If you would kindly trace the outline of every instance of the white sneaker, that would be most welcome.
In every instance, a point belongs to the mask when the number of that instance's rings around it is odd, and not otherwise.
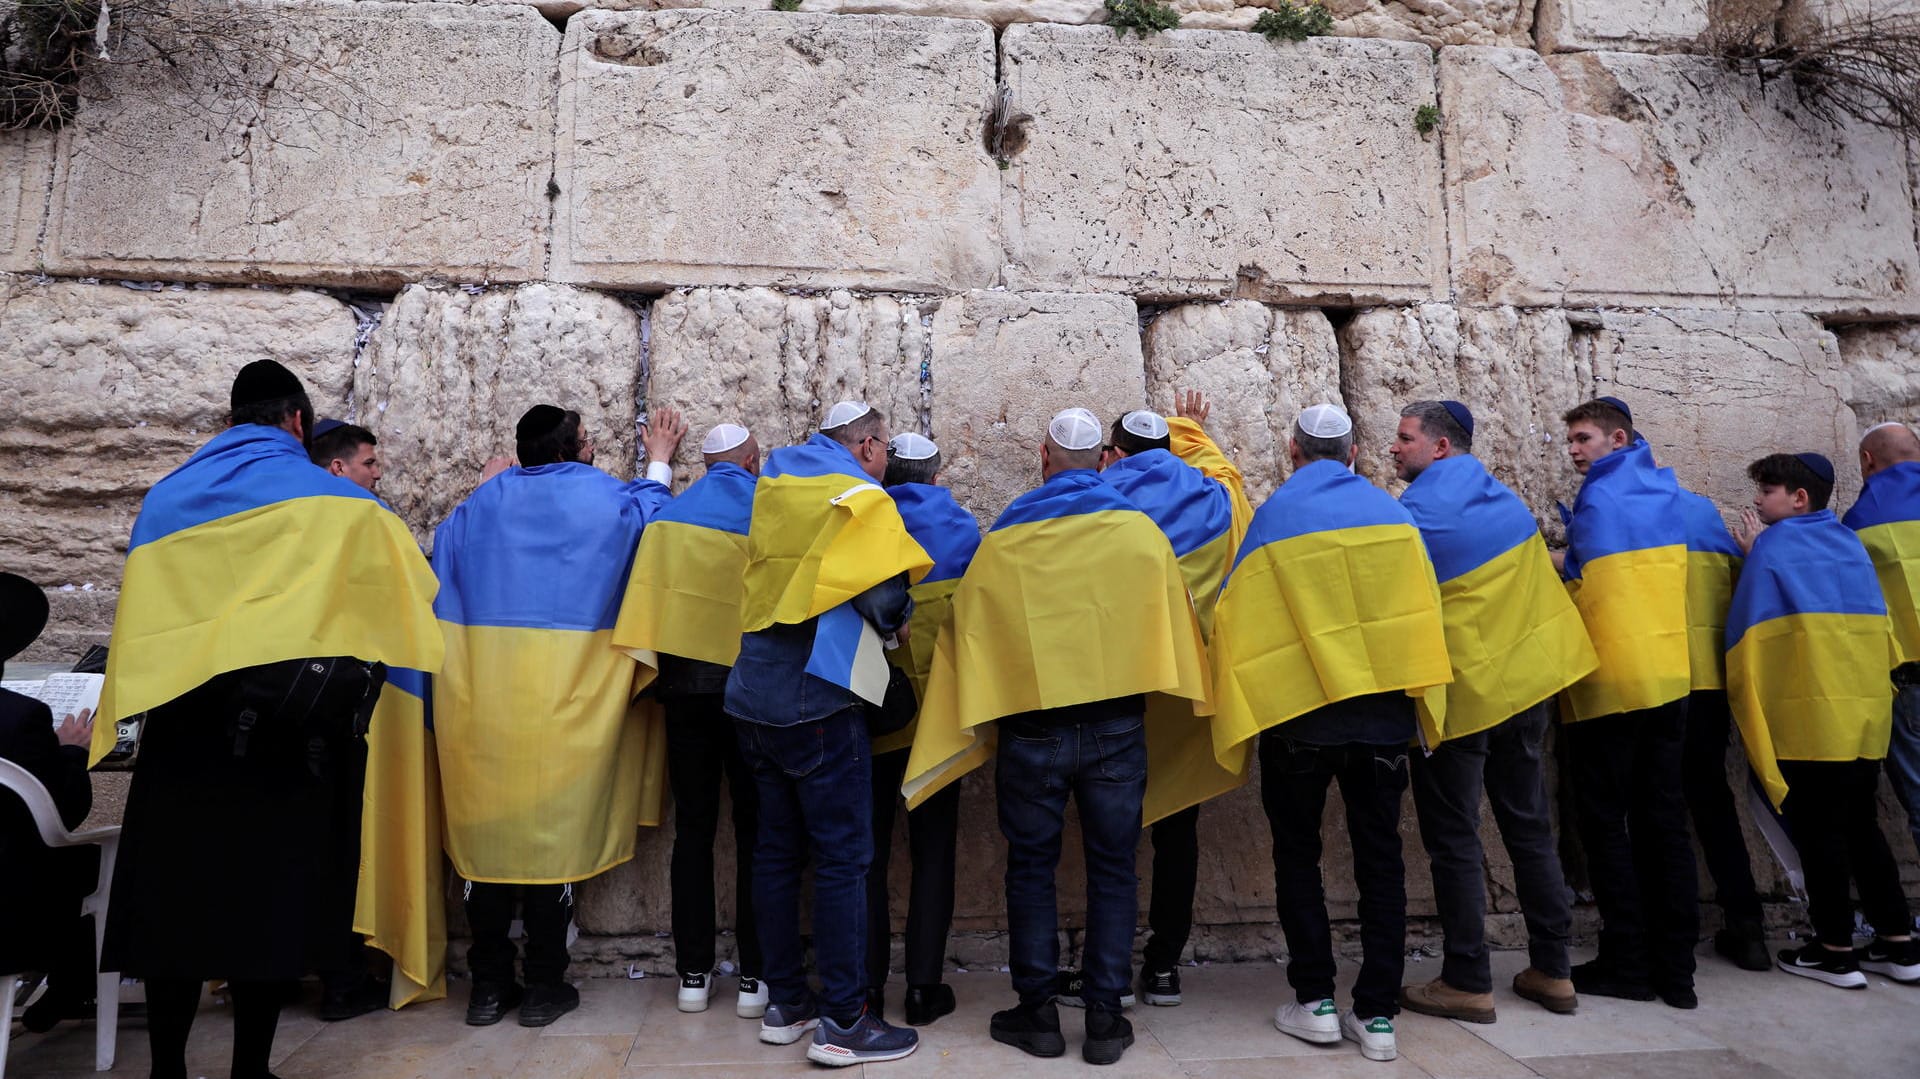
[[[1397,1056],[1396,1036],[1391,1020],[1384,1017],[1363,1020],[1350,1010],[1340,1015],[1340,1032],[1343,1037],[1357,1043],[1366,1059],[1377,1061],[1394,1061]]]
[[[1279,1007],[1274,1014],[1274,1025],[1282,1032],[1308,1042],[1318,1044],[1337,1044],[1342,1038],[1340,1016],[1333,999],[1324,999],[1312,1005],[1290,1002]]]
[[[711,990],[711,974],[706,972],[699,973],[681,973],[677,999],[678,1011],[689,1013],[704,1012],[708,1007]]]
[[[738,994],[735,1013],[741,1018],[763,1018],[769,1003],[769,991],[763,982],[756,978],[740,977],[738,984]]]

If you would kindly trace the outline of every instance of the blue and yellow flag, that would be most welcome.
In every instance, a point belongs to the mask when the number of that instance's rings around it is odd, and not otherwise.
[[[1567,520],[1568,547],[1563,570],[1569,592],[1580,611],[1600,662],[1598,670],[1567,690],[1563,718],[1576,721],[1656,707],[1688,695],[1692,681],[1686,601],[1688,561],[1686,527],[1672,473],[1656,466],[1646,442],[1637,438],[1628,446],[1592,463]]]
[[[1688,560],[1686,605],[1689,637],[1690,688],[1695,691],[1724,689],[1724,640],[1727,611],[1744,556],[1736,540],[1728,530],[1717,506],[1705,497],[1682,488],[1678,490],[1679,506],[1685,524]]]
[[[818,433],[805,443],[770,453],[754,495],[744,587],[743,631],[756,632],[776,624],[800,624],[817,617],[814,647],[805,671],[878,705],[883,698],[889,674],[878,632],[849,605],[851,600],[875,585],[906,572],[910,583],[919,583],[934,561],[909,533],[893,499],[867,475],[847,448]]]
[[[1900,663],[1920,661],[1920,462],[1889,465],[1868,478],[1857,501],[1844,517],[1842,523],[1856,532],[1872,558],[1889,611]]]
[[[1439,591],[1433,569],[1411,516],[1391,496],[1332,460],[1320,460],[1300,468],[1258,510],[1220,597],[1212,643],[1218,709],[1217,750],[1248,742],[1258,734],[1331,703],[1369,694],[1404,690],[1417,701],[1451,680]],[[1443,701],[1419,711],[1428,745],[1438,742],[1446,708]]]
[[[443,644],[431,618],[436,582],[406,526],[372,493],[312,465],[298,439],[280,428],[246,424],[220,433],[148,492],[134,526],[111,639],[99,721],[95,724],[91,758],[96,764],[114,745],[117,721],[165,704],[223,672],[310,656],[346,656],[427,670],[440,668]]]
[[[1523,502],[1471,455],[1436,459],[1412,481],[1399,499],[1420,531],[1438,579],[1452,683],[1432,689],[1418,700],[1424,714],[1435,700],[1444,700],[1445,724],[1424,720],[1444,741],[1484,731],[1562,691],[1597,668],[1598,661],[1584,625],[1558,577],[1535,520]]]
[[[659,653],[731,667],[739,655],[743,582],[747,560],[747,538],[756,480],[744,467],[725,462],[716,464],[657,514],[643,532],[613,634],[612,642],[657,672]]]
[[[670,497],[667,487],[644,479],[625,484],[587,464],[567,463],[512,469],[483,484],[435,531],[433,561],[443,586],[435,607],[447,640],[445,667],[432,684],[433,719],[444,789],[448,853],[461,876],[473,882],[550,884],[584,880],[633,857],[636,824],[659,821],[664,789],[664,734],[656,713],[633,704],[649,673],[612,644],[613,628],[642,528]]]
[[[1197,622],[1169,542],[1151,520],[1090,470],[1069,470],[1014,500],[983,539],[953,596],[950,617],[940,633],[903,789],[911,808],[994,755],[996,720],[1007,716],[1140,694],[1162,694],[1190,701],[1207,713],[1208,673]],[[1236,771],[1215,759],[1208,724],[1183,707],[1181,723],[1157,729],[1149,722],[1145,824],[1233,788],[1238,782]]]
[[[904,671],[918,699],[924,699],[937,639],[951,605],[951,598],[981,541],[976,518],[956,502],[949,489],[942,486],[907,483],[887,487],[910,534],[934,560],[933,568],[908,591],[914,603],[907,642],[887,654],[890,661]],[[918,719],[899,730],[873,740],[873,752],[877,754],[907,748],[913,743]]]
[[[1101,472],[1101,478],[1149,516],[1163,531],[1173,548],[1192,598],[1204,638],[1210,636],[1214,609],[1220,587],[1230,567],[1241,532],[1236,535],[1233,493],[1223,481],[1210,477],[1167,450],[1156,449],[1121,457]]]
[[[388,1006],[397,1009],[412,1002],[442,999],[446,995],[445,974],[447,944],[442,841],[441,789],[438,762],[425,707],[426,678],[420,671],[391,667],[367,733],[368,755],[361,835],[361,860],[353,930],[394,960]]]
[[[1780,807],[1788,790],[1777,761],[1847,761],[1885,757],[1891,730],[1892,685],[1888,675],[1896,657],[1886,607],[1871,559],[1858,538],[1824,510],[1775,522],[1757,536],[1736,585],[1726,627],[1728,696],[1750,764],[1775,807]]]

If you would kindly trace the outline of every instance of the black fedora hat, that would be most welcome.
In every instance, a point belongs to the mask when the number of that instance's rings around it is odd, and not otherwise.
[[[23,651],[36,640],[47,624],[49,613],[48,600],[43,590],[27,578],[11,573],[0,573],[0,664]]]

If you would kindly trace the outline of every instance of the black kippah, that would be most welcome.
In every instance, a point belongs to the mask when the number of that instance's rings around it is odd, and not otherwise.
[[[230,406],[235,409],[255,404],[298,396],[305,391],[296,374],[274,360],[263,359],[248,363],[238,372],[231,389]]]
[[[1797,459],[1825,483],[1830,484],[1835,482],[1835,470],[1830,460],[1823,455],[1817,453],[1807,452],[1794,455]]]
[[[516,427],[516,440],[520,442],[532,442],[557,430],[565,420],[566,412],[556,406],[541,404],[528,409],[519,420]]]
[[[1469,409],[1462,403],[1452,400],[1442,400],[1441,405],[1462,429],[1470,439],[1473,435],[1475,426],[1474,419]]]

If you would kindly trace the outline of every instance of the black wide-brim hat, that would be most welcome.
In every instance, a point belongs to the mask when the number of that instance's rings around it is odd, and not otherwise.
[[[26,578],[12,573],[0,573],[0,663],[9,660],[23,651],[37,639],[46,626],[49,615],[49,605],[44,590]]]

